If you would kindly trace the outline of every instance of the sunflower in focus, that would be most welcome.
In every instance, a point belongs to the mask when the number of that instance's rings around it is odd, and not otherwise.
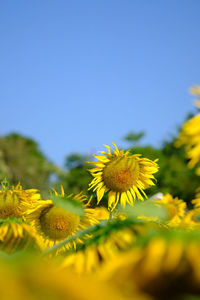
[[[104,195],[104,193],[108,192],[108,206],[112,211],[116,206],[120,202],[123,207],[127,204],[133,205],[135,199],[137,198],[143,200],[146,195],[144,189],[154,185],[154,178],[153,174],[158,171],[158,166],[156,160],[152,161],[146,158],[141,158],[139,154],[130,155],[129,151],[119,150],[113,142],[115,149],[112,154],[109,146],[105,145],[108,151],[109,152],[100,151],[101,155],[95,155],[93,156],[99,160],[95,162],[89,162],[96,166],[96,168],[89,170],[94,178],[89,185],[89,189],[93,189],[97,194],[97,200],[99,204]]]
[[[40,206],[35,209],[30,209],[27,213],[26,217],[36,229],[38,233],[41,237],[41,248],[45,249],[54,245],[74,235],[78,231],[86,228],[90,226],[98,223],[98,221],[93,214],[91,208],[89,209],[87,208],[87,204],[83,205],[84,212],[84,216],[69,211],[64,208],[57,205],[51,200],[46,200],[44,201],[40,201]],[[77,195],[65,195],[63,188],[61,186],[61,193],[60,195],[55,191],[56,196],[60,196],[65,201],[72,199],[81,203],[88,200],[86,196],[81,193]],[[77,248],[76,247],[77,242],[82,242],[78,239],[64,246],[61,250],[69,249],[71,247]]]

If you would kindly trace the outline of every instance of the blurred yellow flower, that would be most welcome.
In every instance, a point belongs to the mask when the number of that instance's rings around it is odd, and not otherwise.
[[[195,208],[198,209],[200,209],[200,186],[198,189],[197,187],[195,198],[196,199],[192,200],[192,204],[193,203]]]
[[[98,220],[108,220],[110,215],[108,210],[104,207],[96,207],[93,209],[87,208],[87,211],[91,213],[91,215]]]
[[[37,234],[31,226],[25,223],[21,220],[16,218],[12,218],[0,223],[0,250],[2,250],[10,254],[15,252],[19,250],[39,250]]]
[[[199,230],[200,228],[200,223],[198,219],[198,217],[200,214],[200,210],[197,208],[193,208],[195,209],[188,210],[185,214],[179,225],[180,228],[183,228],[187,230]]]
[[[199,98],[199,99],[194,101],[195,106],[198,108],[200,108],[200,86],[196,85],[191,88],[190,89],[190,93],[195,96]]]
[[[173,226],[178,226],[180,223],[185,214],[186,208],[186,203],[182,200],[177,197],[173,198],[173,196],[168,193],[169,194],[164,195],[162,199],[160,200],[158,200],[155,202],[159,204],[157,205],[164,205],[166,208],[168,212],[169,218],[168,225]]]
[[[100,151],[101,155],[95,155],[93,156],[99,160],[95,162],[90,162],[96,166],[96,168],[89,170],[94,178],[90,184],[88,189],[93,189],[97,194],[97,198],[98,204],[103,197],[105,192],[109,192],[108,195],[108,206],[112,211],[116,206],[120,202],[123,207],[127,204],[133,205],[135,198],[142,200],[147,196],[143,190],[155,184],[153,183],[154,176],[152,175],[158,171],[158,166],[156,161],[152,161],[146,158],[140,158],[140,154],[129,155],[129,151],[119,150],[114,143],[115,149],[112,154],[109,146],[105,146],[109,152]]]
[[[195,167],[200,160],[200,114],[198,114],[192,118],[186,122],[185,122],[181,131],[179,134],[179,139],[175,142],[175,146],[179,147],[183,145],[185,145],[186,153],[189,160],[188,166],[191,168]],[[197,174],[200,175],[200,168],[197,169]]]
[[[16,187],[12,187],[10,190],[4,189],[0,190],[0,217],[1,219],[5,219],[11,217],[22,217],[25,213],[27,209],[27,207],[29,208],[33,208],[37,206],[38,202],[38,201],[41,197],[39,193],[38,194],[38,190],[34,189],[23,190],[20,184],[19,183]]]
[[[194,85],[194,86],[190,88],[190,92],[191,94],[200,98],[200,86],[198,85]]]
[[[131,230],[132,229],[126,229],[113,233],[106,239],[102,237],[101,243],[93,244],[81,250],[76,253],[71,254],[65,258],[61,264],[61,269],[66,268],[78,274],[84,274],[93,272],[97,270],[100,266],[114,257],[121,251],[127,250],[130,246],[135,240],[135,236]]]
[[[44,299],[57,300],[62,300],[66,299],[73,300],[109,300],[113,299],[118,300],[132,300],[129,298],[124,296],[112,286],[104,282],[102,282],[93,276],[89,277],[80,277],[66,270],[57,270],[55,264],[52,262],[45,262],[36,258],[31,256],[32,257],[25,257],[22,261],[22,258],[0,261],[0,282],[1,280],[0,290],[1,300],[7,300],[11,299],[20,300],[40,300]],[[143,298],[138,292],[135,296],[135,300],[146,300],[149,298]]]
[[[168,297],[163,299],[181,299],[180,295],[191,294],[196,293],[200,294],[200,262],[199,258],[200,248],[200,236],[194,236],[175,234],[171,236],[168,233],[165,237],[164,233],[162,236],[152,237],[150,241],[143,247],[136,246],[128,252],[122,253],[110,260],[104,267],[100,274],[102,279],[110,283],[115,283],[121,291],[128,292],[134,297],[134,293],[132,294],[136,285],[140,290],[149,294],[157,299],[162,299],[164,295]]]

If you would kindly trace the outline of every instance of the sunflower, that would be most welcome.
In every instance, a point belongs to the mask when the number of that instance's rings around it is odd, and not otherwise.
[[[102,279],[109,282],[110,284],[114,283],[121,290],[125,292],[129,291],[130,295],[134,298],[134,294],[133,293],[135,285],[142,291],[147,293],[157,299],[183,299],[184,294],[200,294],[200,262],[199,258],[200,248],[200,237],[199,232],[188,232],[182,231],[168,232],[166,231],[151,238],[145,245],[143,244],[137,245],[130,250],[120,254],[109,261],[104,267],[101,273]]]
[[[169,194],[164,195],[162,199],[163,200],[159,200],[155,201],[159,205],[163,205],[167,209],[169,217],[169,220],[168,225],[173,226],[178,226],[181,222],[186,212],[186,203],[182,200],[177,197],[173,198],[171,194],[167,193]]]
[[[180,224],[179,225],[180,228],[183,228],[189,230],[189,231],[193,230],[199,230],[200,228],[199,215],[200,213],[198,208],[194,208],[187,211],[182,219]]]
[[[198,98],[198,99],[194,101],[195,106],[199,109],[200,109],[200,86],[196,85],[194,86],[190,89],[190,93]]]
[[[186,153],[189,160],[188,166],[189,168],[193,168],[197,165],[200,160],[200,114],[198,114],[192,118],[186,122],[185,122],[181,131],[179,134],[179,139],[175,142],[175,146],[178,147],[185,145]],[[196,169],[197,175],[200,175],[200,168]]]
[[[5,220],[1,220],[0,225],[0,249],[10,254],[15,252],[19,250],[32,249],[39,250],[38,241],[36,233],[32,227],[24,222],[24,221],[18,218],[13,217]]]
[[[94,209],[92,208],[87,208],[87,212],[91,214],[95,219],[102,220],[108,220],[110,216],[109,211],[108,212],[107,208],[103,207],[95,207]]]
[[[10,217],[18,217],[18,218],[22,217],[25,213],[27,209],[27,207],[32,208],[37,206],[38,202],[41,198],[41,197],[37,190],[33,189],[23,190],[20,184],[18,184],[15,188],[14,186],[10,189],[4,189],[0,190],[0,219],[6,219]]]
[[[184,123],[182,129],[179,134],[179,136],[175,144],[176,147],[181,147],[183,144],[185,147],[186,153],[189,160],[188,167],[190,168],[194,168],[200,161],[200,113],[198,113],[198,114],[190,119]],[[190,91],[193,95],[198,97],[198,99],[194,103],[197,108],[200,109],[200,86],[195,86],[190,89]],[[198,166],[196,170],[196,174],[200,176],[200,167]]]
[[[120,202],[123,207],[127,204],[133,205],[135,199],[137,198],[141,200],[145,197],[147,197],[143,190],[155,184],[153,181],[154,177],[153,174],[158,171],[158,166],[156,162],[158,160],[152,161],[146,158],[141,158],[139,154],[130,155],[129,151],[119,150],[113,142],[115,149],[112,154],[109,146],[105,145],[105,146],[109,152],[100,151],[101,155],[95,155],[93,156],[99,160],[95,162],[89,162],[96,166],[96,168],[89,170],[94,178],[89,185],[89,189],[93,189],[97,194],[97,198],[98,204],[103,197],[105,192],[109,192],[108,195],[108,206],[112,211],[116,206]]]
[[[101,281],[96,276],[90,276],[90,278],[81,277],[74,274],[67,270],[56,270],[54,261],[50,261],[42,260],[38,257],[26,255],[25,257],[15,256],[10,259],[4,259],[0,258],[0,278],[1,282],[0,289],[1,300],[7,300],[11,299],[20,300],[24,299],[31,300],[45,299],[56,300],[61,300],[65,299],[76,300],[108,300],[112,299],[119,300],[130,300],[130,298],[125,297],[118,291],[108,284]],[[136,293],[134,300],[148,300],[145,298],[141,297]]]
[[[196,190],[196,193],[194,201],[193,199],[192,202],[194,205],[195,209],[200,209],[200,188],[199,186]]]
[[[27,213],[26,217],[36,229],[38,233],[41,237],[41,248],[45,249],[54,245],[72,236],[78,231],[87,227],[98,223],[98,221],[93,214],[91,209],[87,209],[87,204],[83,205],[84,212],[84,216],[69,211],[62,207],[60,207],[50,200],[46,200],[44,201],[40,201],[40,205],[35,209],[30,209]],[[87,197],[81,193],[77,195],[65,195],[62,186],[61,189],[61,194],[59,195],[55,192],[56,195],[62,197],[64,201],[70,198],[80,202],[87,201]],[[68,249],[72,247],[76,248],[76,243],[82,241],[78,239],[66,245],[62,250]]]
[[[76,252],[68,255],[61,263],[60,269],[68,269],[73,272],[79,274],[91,273],[95,271],[111,259],[119,254],[119,252],[129,249],[131,245],[135,242],[136,236],[132,228],[125,228],[127,229],[120,230],[116,232],[110,233],[109,237],[103,236],[99,239],[94,240],[90,245],[80,250],[80,249]]]
[[[16,250],[21,249],[29,248],[29,246],[34,248],[38,248],[37,243],[38,245],[37,237],[36,233],[32,227],[25,222],[25,217],[27,208],[36,208],[40,202],[41,197],[37,190],[33,189],[23,190],[21,185],[19,183],[17,186],[13,186],[9,189],[4,187],[0,192],[0,249],[1,249],[9,253],[15,252]]]

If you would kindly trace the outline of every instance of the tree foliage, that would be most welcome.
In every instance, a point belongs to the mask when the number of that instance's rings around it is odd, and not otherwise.
[[[59,168],[54,165],[54,164],[47,160],[43,153],[39,149],[38,144],[33,140],[15,133],[13,133],[6,136],[0,138],[0,174],[1,180],[6,176],[12,184],[16,184],[19,182],[21,182],[24,188],[37,188],[41,190],[45,190],[49,185],[51,176],[59,174]]]

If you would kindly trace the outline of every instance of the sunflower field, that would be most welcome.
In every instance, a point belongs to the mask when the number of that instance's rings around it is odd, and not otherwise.
[[[105,149],[94,155],[94,159],[88,162],[89,185],[84,186],[83,191],[72,193],[68,191],[64,183],[53,186],[48,193],[34,187],[24,188],[22,183],[16,184],[5,178],[1,179],[0,202],[0,299],[33,299],[108,300],[169,300],[191,300],[200,299],[200,180],[199,187],[193,188],[194,180],[182,181],[183,190],[192,190],[193,196],[189,199],[182,199],[162,189],[159,190],[159,183],[163,180],[162,174],[157,178],[160,165],[160,157],[152,159],[146,150],[146,156],[136,152],[137,146],[130,151],[121,149],[113,143],[112,147],[105,144]],[[196,177],[200,176],[200,87],[196,86],[190,91],[198,98],[195,102],[197,112],[184,123],[174,144],[175,149],[183,148],[188,170],[194,173]],[[43,159],[40,155],[38,166],[43,163]],[[174,182],[183,180],[181,178],[174,178]],[[54,166],[48,166],[47,172]],[[154,192],[149,193],[148,187]],[[168,169],[167,163],[163,169]]]

